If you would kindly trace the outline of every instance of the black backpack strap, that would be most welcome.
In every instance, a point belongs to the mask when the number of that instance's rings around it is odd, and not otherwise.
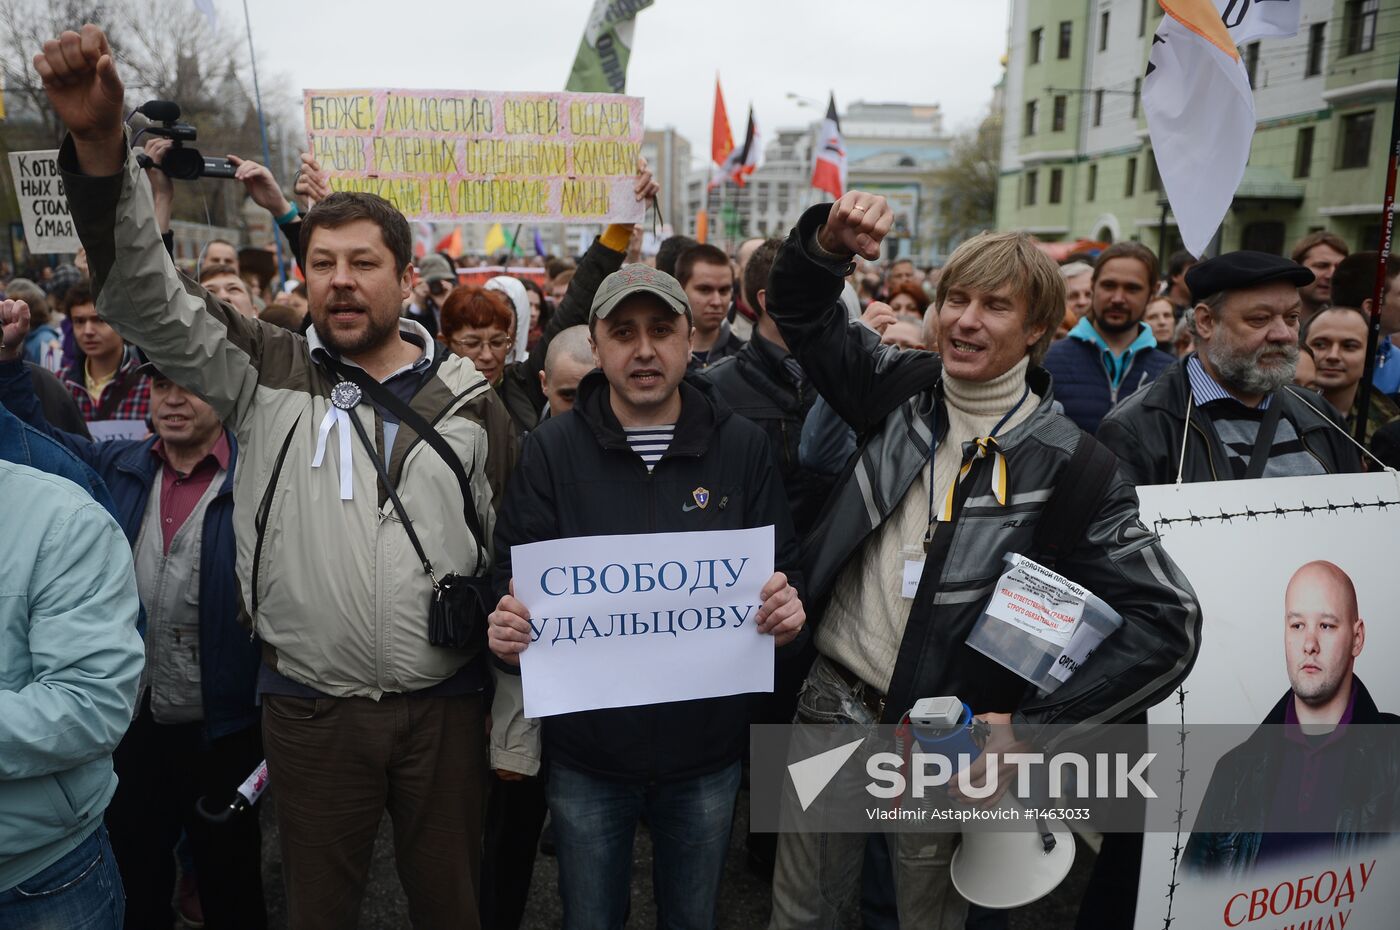
[[[1117,456],[1086,432],[1081,431],[1078,444],[1068,463],[1059,476],[1051,496],[1041,514],[1034,534],[1033,549],[1047,567],[1054,569],[1057,561],[1072,551],[1082,540],[1105,495],[1118,467]]]
[[[458,456],[447,442],[423,416],[359,367],[347,365],[334,358],[326,358],[327,364],[337,375],[356,384],[367,396],[393,413],[433,448],[453,472],[460,486],[464,501],[464,519],[478,547],[478,560],[487,552],[484,533],[474,506],[469,477]]]

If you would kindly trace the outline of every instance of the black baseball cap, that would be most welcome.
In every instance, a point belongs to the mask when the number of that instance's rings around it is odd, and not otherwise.
[[[1309,269],[1287,258],[1259,251],[1242,250],[1224,254],[1198,263],[1186,271],[1185,280],[1194,302],[1199,302],[1210,296],[1224,291],[1242,289],[1281,280],[1299,287],[1313,283],[1315,276]]]

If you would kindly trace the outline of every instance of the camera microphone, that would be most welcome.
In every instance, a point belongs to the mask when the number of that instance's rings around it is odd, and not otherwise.
[[[181,112],[180,106],[173,101],[151,100],[136,109],[141,114],[151,121],[172,123],[179,119]]]

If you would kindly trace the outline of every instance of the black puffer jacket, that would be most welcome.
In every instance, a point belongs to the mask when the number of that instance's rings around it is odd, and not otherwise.
[[[809,384],[796,386],[783,368],[784,350],[755,332],[749,342],[734,355],[704,369],[700,376],[712,383],[725,403],[736,414],[757,424],[767,435],[787,493],[794,524],[800,536],[810,529],[834,482],[833,476],[822,475],[800,467],[798,450],[803,424],[818,394]]]
[[[1202,616],[1191,586],[1152,533],[1140,523],[1134,488],[1117,476],[1107,487],[1080,543],[1059,558],[1057,570],[1101,597],[1124,617],[1124,626],[1105,641],[1072,679],[1048,697],[1037,697],[1033,688],[965,643],[1003,570],[1002,558],[1008,551],[1037,556],[1031,546],[1040,515],[1083,434],[1069,419],[1053,411],[1049,376],[1034,368],[1028,381],[1042,401],[1028,419],[998,439],[1012,481],[1006,507],[995,502],[991,467],[977,467],[958,485],[952,521],[937,525],[892,674],[883,722],[896,722],[919,697],[957,694],[977,712],[1007,712],[1032,740],[1042,724],[1077,724],[1057,735],[1068,739],[1099,723],[1120,721],[1162,699],[1187,675],[1199,648]],[[880,345],[874,332],[848,321],[839,299],[846,268],[823,263],[808,250],[831,205],[810,207],[779,253],[767,284],[767,308],[820,394],[855,429],[861,444],[802,550],[809,615],[818,616],[839,573],[890,516],[929,463],[930,449],[946,431],[939,356]]]
[[[1183,360],[1167,368],[1154,382],[1123,400],[1103,421],[1095,436],[1116,454],[1127,477],[1135,485],[1174,484],[1182,454],[1183,435],[1189,419],[1190,437],[1186,445],[1182,481],[1187,482],[1229,480],[1233,477],[1224,448],[1206,414],[1190,406],[1189,381]],[[1281,416],[1291,423],[1308,451],[1329,474],[1360,472],[1359,456],[1328,404],[1317,394],[1289,385],[1272,394],[1273,402],[1283,404]]]
[[[526,438],[497,519],[495,534],[495,579],[503,594],[512,575],[511,550],[516,545],[570,537],[775,527],[775,568],[799,588],[797,543],[782,486],[764,432],[715,401],[711,385],[690,377],[681,384],[682,409],[670,447],[651,473],[630,446],[610,406],[610,387],[602,372],[596,370],[583,378],[574,410],[545,420]],[[642,782],[681,780],[719,770],[739,759],[746,745],[751,695],[582,712],[544,718],[544,751],[548,759],[601,777]],[[695,488],[708,488],[713,505],[698,509],[691,502]]]

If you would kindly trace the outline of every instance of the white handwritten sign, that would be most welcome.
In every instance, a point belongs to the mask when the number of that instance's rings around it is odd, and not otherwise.
[[[774,572],[774,531],[772,526],[746,530],[574,538],[516,546],[511,552],[516,595],[530,611],[533,641],[521,656],[526,717],[537,717],[601,708],[631,706],[773,690],[774,639],[756,630],[761,589]]]
[[[56,165],[57,150],[10,152],[9,159],[28,249],[33,254],[59,253],[76,253],[80,245],[69,210],[63,184]]]

